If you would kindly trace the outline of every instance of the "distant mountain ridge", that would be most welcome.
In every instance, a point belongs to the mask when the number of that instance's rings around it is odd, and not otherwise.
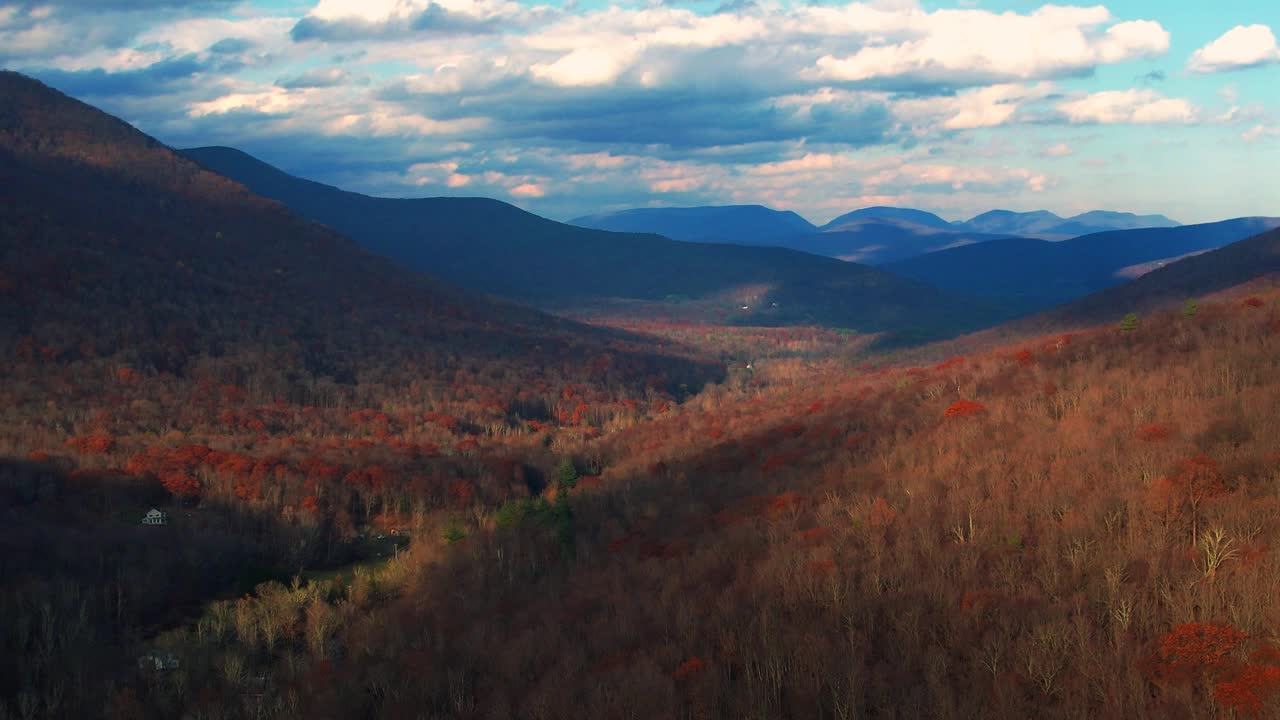
[[[1125,271],[1137,265],[1173,262],[1182,256],[1212,250],[1280,226],[1280,218],[1241,218],[1206,224],[1102,232],[1057,242],[1028,238],[1009,238],[935,252],[887,265],[885,269],[953,291],[1016,300],[1028,309],[1044,308],[1124,283],[1132,274]]]
[[[1084,324],[1114,321],[1127,312],[1145,312],[1236,287],[1265,276],[1280,273],[1280,219],[1272,229],[1207,252],[1181,259],[1152,271],[1128,283],[1101,291],[1049,311],[1040,319],[1062,324]]]
[[[1013,237],[1059,240],[1100,232],[1148,227],[1175,227],[1179,223],[1161,215],[1139,215],[1123,212],[1091,211],[1065,219],[1049,211],[1017,212],[993,209],[964,222],[949,222],[936,214],[918,209],[883,206],[865,207],[839,216],[819,228],[793,212],[780,211],[756,205],[669,208],[640,208],[574,218],[570,224],[604,230],[653,233],[679,240],[779,246],[851,261],[880,265],[954,247]]]
[[[879,206],[856,210],[840,216],[821,226],[820,230],[825,231],[837,230],[844,226],[854,223],[869,221],[895,221],[946,230],[952,229],[952,224],[932,213],[915,209]]]
[[[573,226],[617,232],[651,233],[677,240],[700,242],[729,242],[747,244],[774,244],[769,241],[814,231],[814,226],[795,212],[774,210],[760,205],[734,205],[672,208],[641,208],[584,216],[568,221]]]
[[[500,201],[482,198],[385,199],[362,195],[294,177],[241,152],[227,148],[200,148],[184,151],[189,158],[358,241],[379,254],[466,287],[551,309],[572,308],[614,300],[672,303],[700,300],[733,310],[726,321],[760,325],[814,324],[850,328],[863,332],[890,332],[900,338],[930,339],[975,328],[1009,317],[1009,311],[996,303],[955,296],[877,269],[779,247],[745,246],[677,241],[651,234],[615,233],[573,226],[542,218]]]
[[[955,223],[956,227],[978,232],[1050,239],[1066,239],[1083,235],[1116,230],[1126,230],[1153,227],[1177,227],[1179,223],[1162,215],[1137,215],[1133,213],[1096,210],[1065,218],[1048,211],[1017,212],[1005,210],[992,210],[960,223]]]

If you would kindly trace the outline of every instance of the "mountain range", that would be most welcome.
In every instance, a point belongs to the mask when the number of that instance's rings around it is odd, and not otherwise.
[[[1124,283],[1142,272],[1191,254],[1213,250],[1280,226],[1280,218],[1256,217],[1193,225],[1102,232],[1057,242],[1028,238],[1006,238],[932,253],[885,265],[887,270],[946,289],[982,296],[1015,300],[1024,309],[1044,308]]]
[[[874,333],[887,332],[919,339],[976,328],[1011,315],[999,304],[954,295],[868,266],[831,259],[786,248],[675,241],[653,234],[607,232],[554,222],[493,199],[478,198],[389,199],[366,196],[292,176],[235,149],[211,147],[183,151],[188,158],[345,235],[409,267],[466,287],[551,309],[574,308],[619,300],[669,304],[696,301],[719,307],[728,322],[757,325],[820,324]]]
[[[598,229],[657,233],[673,239],[724,242],[753,245],[775,245],[867,264],[884,264],[955,247],[1011,237],[1027,237],[1050,240],[1061,240],[1092,233],[1150,227],[1176,227],[1178,223],[1164,216],[1093,210],[1066,219],[1047,211],[1019,212],[992,210],[966,221],[949,222],[935,214],[917,209],[878,206],[859,209],[840,216],[818,227],[792,212],[783,212],[756,205],[633,209],[576,218],[570,224]]]
[[[664,359],[620,335],[455,287],[401,267],[187,159],[121,121],[17,73],[0,73],[0,247],[0,341],[11,347],[37,342],[62,361],[114,356],[135,370],[183,374],[197,363],[235,365],[275,355],[291,368],[278,379],[281,396],[300,391],[322,377],[347,383],[385,358],[409,355],[443,359],[460,353],[481,364],[514,362],[530,373],[549,365],[568,347],[585,354],[616,353],[619,366],[666,367],[667,376],[712,377],[682,360]],[[419,368],[427,377],[442,359]]]

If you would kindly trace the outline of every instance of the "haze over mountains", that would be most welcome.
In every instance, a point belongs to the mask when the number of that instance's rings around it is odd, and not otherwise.
[[[926,285],[872,268],[784,248],[675,241],[654,234],[614,233],[557,223],[495,200],[480,198],[385,199],[367,196],[296,178],[234,149],[214,147],[183,151],[187,157],[354,239],[374,251],[413,268],[470,288],[551,308],[574,307],[602,301],[623,300],[668,303],[704,301],[718,305],[732,322],[757,325],[824,324],[870,332],[891,332],[917,338],[972,329],[1009,315],[1008,310],[996,304],[948,295]]]
[[[649,208],[614,212],[576,218],[570,224],[600,229],[658,233],[674,239],[776,245],[868,264],[883,264],[941,250],[1012,236],[1059,240],[1103,231],[1156,227],[1176,227],[1178,223],[1164,216],[1093,210],[1065,219],[1048,211],[1016,212],[995,209],[965,221],[949,222],[932,213],[911,208],[871,207],[853,210],[817,228],[794,213],[776,211],[756,205],[682,208]]]

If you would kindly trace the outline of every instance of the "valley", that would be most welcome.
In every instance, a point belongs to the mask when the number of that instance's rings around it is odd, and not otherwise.
[[[1162,215],[990,211],[958,223],[912,208],[867,205],[822,225],[760,205],[641,208],[557,222],[492,197],[375,197],[300,178],[225,146],[176,151],[121,119],[19,72],[0,72],[0,518],[0,718],[60,718],[1016,718],[1277,717],[1280,698],[1280,220],[1260,216],[1181,225]]]

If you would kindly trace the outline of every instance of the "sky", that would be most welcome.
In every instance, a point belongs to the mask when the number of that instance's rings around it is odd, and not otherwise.
[[[1048,209],[1065,216],[1092,209],[1161,213],[1186,223],[1249,215],[1280,215],[1280,46],[1280,6],[1271,0],[1114,0],[1104,5],[1046,5],[1020,0],[904,0],[781,2],[777,0],[550,0],[0,0],[0,67],[24,72],[124,119],[173,147],[235,146],[291,173],[368,194],[401,197],[456,195],[495,197],[555,219],[633,207],[756,203],[798,212],[816,223],[868,205],[917,206],[956,221],[990,209]]]

